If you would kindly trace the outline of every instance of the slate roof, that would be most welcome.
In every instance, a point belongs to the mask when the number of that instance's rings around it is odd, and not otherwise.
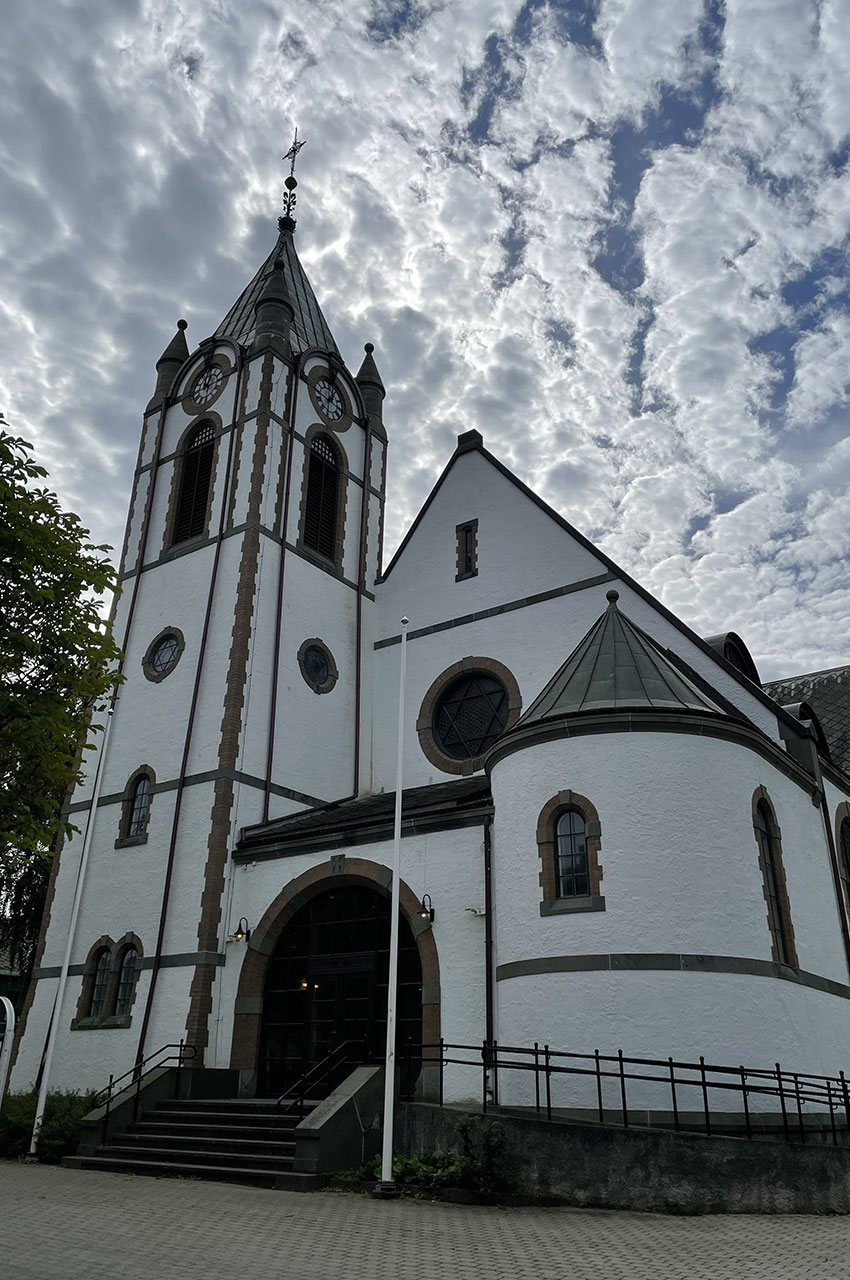
[[[292,847],[329,849],[390,838],[394,821],[395,791],[330,803],[266,823],[244,828],[234,856],[249,861],[261,856],[275,856],[278,851],[292,852]],[[402,831],[406,835],[479,823],[483,815],[493,810],[488,778],[480,776],[404,790],[402,797]]]
[[[296,353],[312,347],[337,353],[338,349],[296,252],[291,231],[282,228],[274,248],[216,330],[216,337],[225,337],[247,346],[252,341],[255,327],[255,304],[271,272],[276,258],[282,256],[284,263],[284,276],[295,313],[290,338],[293,349]]]
[[[764,691],[777,702],[785,706],[803,702],[809,703],[819,720],[828,744],[833,762],[845,772],[850,773],[850,665],[788,678],[763,684]]]
[[[608,594],[609,606],[576,647],[549,683],[518,722],[515,729],[546,719],[613,709],[652,709],[724,714],[723,708],[698,689],[684,674],[676,670],[655,642],[617,608],[618,593],[612,589]]]

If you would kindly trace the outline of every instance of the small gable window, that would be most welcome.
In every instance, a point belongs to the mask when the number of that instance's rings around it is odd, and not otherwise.
[[[182,461],[179,490],[172,543],[177,544],[202,534],[205,529],[213,460],[215,431],[212,422],[204,422],[197,427],[186,442]]]
[[[478,575],[478,523],[477,519],[465,523],[456,527],[456,581],[462,581]]]
[[[308,467],[303,539],[306,546],[331,560],[338,558],[336,549],[340,471],[338,453],[330,437],[324,433],[314,437],[310,445]]]

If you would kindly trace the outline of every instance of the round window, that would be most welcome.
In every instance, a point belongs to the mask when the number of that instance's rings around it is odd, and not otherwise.
[[[503,683],[493,675],[481,672],[470,672],[462,675],[450,683],[435,706],[432,723],[432,732],[441,752],[455,760],[473,759],[482,755],[505,730],[508,717],[508,693]]]
[[[177,665],[185,646],[185,641],[181,632],[174,628],[169,628],[159,634],[151,643],[142,661],[143,672],[148,679],[157,682],[165,678]]]
[[[303,678],[315,693],[322,694],[332,690],[338,678],[338,672],[332,655],[322,641],[312,638],[302,644],[298,653],[298,662]]]

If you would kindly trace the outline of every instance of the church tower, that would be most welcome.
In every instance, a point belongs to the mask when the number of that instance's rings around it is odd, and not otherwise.
[[[347,370],[295,250],[295,178],[291,171],[275,247],[213,334],[190,351],[184,320],[158,362],[155,392],[146,406],[121,564],[114,632],[125,653],[124,677],[108,730],[87,767],[88,779],[72,798],[71,819],[80,830],[56,859],[34,984],[12,1088],[32,1087],[48,1031],[84,845],[88,856],[59,1031],[50,1087],[97,1087],[164,1043],[187,1040],[197,1048],[196,1064],[226,1065],[228,1048],[218,1030],[217,979],[238,921],[230,918],[230,854],[240,828],[368,790],[371,762],[369,697],[375,580],[380,568],[387,444],[381,416],[384,389],[369,345],[357,376]]]

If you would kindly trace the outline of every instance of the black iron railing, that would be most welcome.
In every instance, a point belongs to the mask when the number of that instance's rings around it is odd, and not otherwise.
[[[187,1045],[182,1040],[177,1043],[166,1044],[137,1063],[126,1072],[119,1076],[110,1075],[108,1085],[94,1095],[93,1107],[106,1107],[102,1121],[104,1142],[107,1135],[109,1117],[112,1103],[116,1095],[124,1091],[130,1082],[135,1085],[133,1104],[133,1121],[138,1120],[142,1082],[152,1071],[176,1062],[175,1079],[175,1099],[179,1098],[181,1074],[185,1062],[192,1060],[197,1055],[194,1045]]]
[[[475,1045],[450,1044],[441,1039],[437,1044],[407,1045],[406,1096],[411,1097],[412,1063],[439,1068],[439,1103],[443,1105],[445,1067],[465,1067],[479,1072],[482,1112],[499,1105],[500,1074],[518,1072],[534,1076],[534,1112],[549,1119],[574,1108],[573,1104],[552,1106],[553,1081],[561,1077],[590,1077],[594,1082],[595,1107],[588,1109],[598,1122],[631,1127],[627,1085],[633,1081],[656,1086],[656,1095],[668,1100],[674,1130],[710,1133],[730,1127],[729,1103],[734,1113],[733,1128],[742,1123],[747,1138],[765,1135],[765,1123],[780,1118],[784,1139],[804,1142],[814,1126],[829,1134],[834,1145],[850,1142],[850,1084],[842,1071],[835,1077],[788,1071],[776,1063],[773,1070],[709,1064],[702,1055],[697,1062],[625,1056],[620,1049],[613,1055],[559,1051],[538,1043],[529,1048],[486,1042]],[[718,1110],[718,1098],[727,1101],[727,1110]],[[640,1103],[640,1111],[647,1113],[646,1103]],[[763,1103],[754,1110],[752,1102]]]
[[[301,1075],[291,1088],[278,1098],[277,1107],[281,1114],[286,1114],[297,1107],[299,1118],[304,1116],[305,1101],[309,1093],[327,1082],[330,1084],[344,1065],[355,1065],[363,1060],[363,1046],[357,1041],[344,1041],[335,1046],[323,1059]]]

